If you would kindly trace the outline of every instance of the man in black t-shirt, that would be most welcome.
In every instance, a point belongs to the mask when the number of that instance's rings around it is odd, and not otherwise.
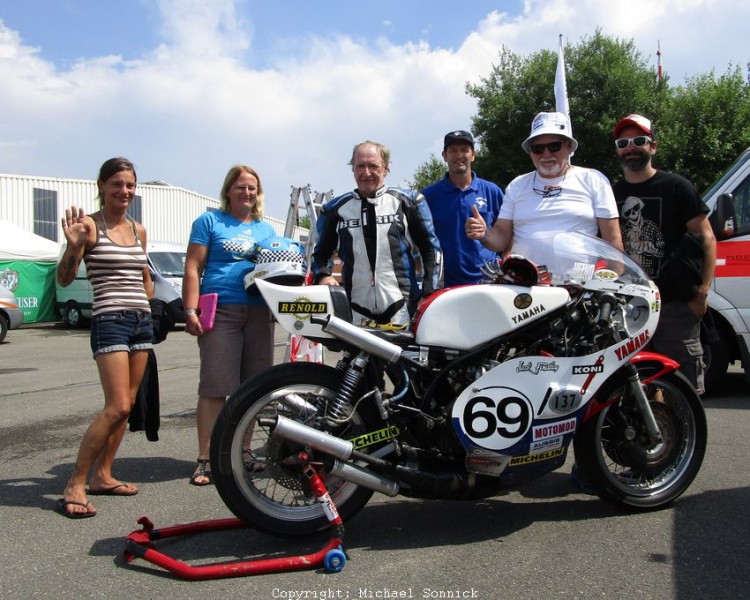
[[[632,113],[617,123],[614,130],[617,158],[623,170],[624,179],[612,186],[618,206],[625,250],[659,285],[663,305],[658,326],[651,339],[651,348],[679,362],[681,370],[693,384],[699,393],[703,393],[704,364],[700,336],[700,322],[707,309],[707,299],[716,259],[716,241],[707,217],[709,210],[692,184],[684,177],[654,168],[652,161],[658,146],[650,119]]]

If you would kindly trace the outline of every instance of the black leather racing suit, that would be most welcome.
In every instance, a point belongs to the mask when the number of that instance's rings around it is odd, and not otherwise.
[[[318,238],[312,257],[312,269],[315,281],[332,273],[332,254],[336,250],[343,264],[342,281],[353,308],[355,324],[360,324],[363,318],[381,323],[407,324],[421,295],[425,296],[442,287],[443,279],[442,253],[434,229],[430,212],[424,197],[414,191],[385,186],[377,191],[374,198],[362,199],[355,190],[333,199],[322,207],[317,226]],[[417,279],[415,260],[415,247],[419,250],[423,273],[421,293]]]

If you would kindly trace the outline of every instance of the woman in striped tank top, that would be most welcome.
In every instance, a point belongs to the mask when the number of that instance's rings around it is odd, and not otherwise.
[[[112,158],[102,165],[98,180],[100,211],[87,216],[82,209],[74,206],[66,211],[61,225],[68,245],[57,267],[57,281],[65,287],[74,280],[81,259],[86,263],[87,273],[94,290],[91,330],[91,346],[104,391],[104,408],[94,419],[85,433],[78,452],[75,468],[58,503],[59,512],[70,518],[93,517],[97,512],[87,496],[98,495],[132,496],[139,492],[135,486],[117,480],[112,473],[112,465],[126,428],[129,415],[147,363],[148,352],[152,347],[153,330],[148,299],[153,295],[153,287],[146,260],[146,228],[127,217],[127,210],[135,195],[137,177],[133,163],[123,158]],[[87,491],[86,480],[90,470],[92,474]]]

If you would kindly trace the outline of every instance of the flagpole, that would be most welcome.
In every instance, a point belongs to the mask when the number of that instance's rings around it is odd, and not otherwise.
[[[554,92],[555,90],[556,111],[565,114],[570,121],[570,111],[568,99],[566,79],[563,44],[563,35],[559,34],[559,39],[558,56]]]
[[[568,119],[571,136],[572,134],[572,122],[570,112],[567,89],[563,44],[563,35],[559,33],[558,57],[555,77],[554,88],[556,111],[565,115]]]
[[[660,41],[657,41],[657,82],[661,82],[663,78],[662,59],[661,57],[662,55],[660,48]]]

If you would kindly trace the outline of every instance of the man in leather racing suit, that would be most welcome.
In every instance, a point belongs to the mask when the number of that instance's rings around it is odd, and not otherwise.
[[[337,197],[322,206],[317,225],[318,239],[311,260],[315,284],[339,285],[332,275],[332,256],[336,250],[342,263],[342,281],[353,310],[353,322],[357,325],[374,323],[407,326],[421,295],[427,296],[443,285],[442,253],[434,229],[430,212],[423,196],[413,191],[385,186],[385,178],[389,170],[390,151],[382,144],[366,141],[355,145],[350,163],[357,186],[355,190]],[[419,251],[423,274],[420,291],[415,264],[414,245]]]

